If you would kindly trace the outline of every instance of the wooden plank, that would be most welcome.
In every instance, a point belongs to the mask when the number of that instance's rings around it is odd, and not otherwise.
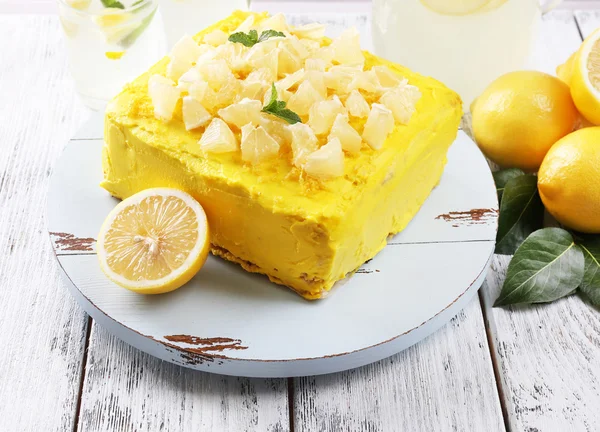
[[[427,431],[504,431],[504,426],[478,297],[474,300],[442,329],[424,341],[395,356],[377,363],[347,372],[329,375],[296,379],[294,383],[294,419],[295,431]]]
[[[499,369],[501,386],[510,429],[516,431],[595,431],[600,430],[600,353],[600,315],[597,309],[575,296],[547,305],[491,308],[502,287],[510,257],[497,256],[493,261],[491,274],[482,290],[485,311],[491,336],[494,356]],[[542,25],[542,41],[536,48],[535,57],[540,60],[541,69],[549,72],[577,49],[581,41],[571,12],[557,11],[547,16]],[[587,20],[584,26],[593,27],[600,25]]]
[[[600,10],[578,10],[574,12],[575,16],[581,35],[585,38],[595,30],[600,28]],[[597,8],[600,9],[600,3]]]
[[[88,114],[79,102],[72,89],[58,18],[49,16],[12,16],[0,17],[0,72],[0,92],[2,99],[0,106],[0,148],[0,343],[0,417],[3,431],[48,431],[73,429],[80,384],[80,376],[87,323],[87,319],[61,284],[58,268],[45,227],[45,206],[48,182],[52,166],[64,145]]]
[[[79,430],[88,432],[95,431],[196,431],[200,430],[226,432],[249,431],[283,432],[290,430],[288,407],[287,379],[253,379],[230,377],[194,371],[161,361],[125,344],[94,323],[90,339],[88,360],[82,398]]]

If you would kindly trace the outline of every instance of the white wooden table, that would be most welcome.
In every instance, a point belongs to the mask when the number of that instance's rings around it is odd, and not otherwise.
[[[0,210],[0,431],[436,431],[600,431],[600,311],[574,296],[551,305],[502,309],[490,308],[501,286],[508,260],[497,256],[479,296],[439,332],[399,355],[360,369],[332,375],[294,379],[250,379],[226,377],[194,372],[162,362],[119,342],[88,318],[78,307],[61,284],[56,263],[45,230],[45,203],[49,176],[62,148],[89,114],[76,97],[67,67],[58,19],[50,14],[0,14]],[[576,49],[584,36],[600,25],[600,11],[564,9],[552,12],[544,20],[539,41],[531,66],[550,73]],[[361,16],[349,14],[350,20],[362,20]]]

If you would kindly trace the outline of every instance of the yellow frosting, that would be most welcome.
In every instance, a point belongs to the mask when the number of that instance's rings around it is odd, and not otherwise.
[[[141,190],[153,187],[175,187],[189,192],[203,205],[209,220],[213,253],[241,264],[246,270],[266,274],[272,281],[289,287],[308,299],[321,298],[339,280],[374,256],[385,246],[388,236],[404,229],[440,179],[446,160],[447,150],[455,138],[462,111],[460,97],[437,81],[424,77],[365,52],[365,69],[378,65],[385,65],[420,89],[422,96],[409,125],[397,125],[381,149],[373,150],[365,145],[357,155],[346,155],[344,176],[321,182],[303,174],[291,164],[291,149],[282,147],[278,158],[253,166],[243,163],[239,153],[209,154],[201,152],[198,142],[203,130],[186,131],[182,122],[180,106],[171,122],[165,123],[154,118],[153,109],[147,90],[148,79],[153,74],[164,74],[169,59],[163,59],[129,85],[111,102],[106,113],[103,158],[104,180],[101,185],[115,197],[125,198]],[[217,28],[232,32],[250,13],[238,11],[225,20],[196,35],[195,39],[200,42],[205,34]],[[255,14],[257,21],[265,18],[266,14]]]

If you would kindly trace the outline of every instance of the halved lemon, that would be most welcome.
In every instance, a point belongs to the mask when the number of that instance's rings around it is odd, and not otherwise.
[[[438,13],[446,15],[468,15],[479,11],[491,3],[498,3],[499,0],[421,0],[421,3],[431,10]]]
[[[113,209],[105,220],[98,237],[97,252],[102,270],[112,281],[125,288],[142,294],[159,294],[175,290],[190,280],[202,267],[207,257],[210,245],[207,218],[201,205],[190,195],[177,189],[161,188],[154,188],[142,191],[124,200]]]
[[[573,71],[571,82],[571,93],[574,102],[578,109],[585,118],[596,125],[600,125],[600,28],[585,39],[578,52],[574,60]]]

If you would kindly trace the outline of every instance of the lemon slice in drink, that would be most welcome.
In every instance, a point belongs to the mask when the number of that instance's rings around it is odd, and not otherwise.
[[[490,4],[503,2],[506,0],[420,0],[423,5],[435,12],[446,15],[453,15],[457,16],[468,15],[479,11]]]
[[[207,257],[210,245],[207,218],[201,205],[187,193],[175,189],[155,188],[142,191],[124,200],[113,209],[105,220],[98,237],[97,250],[100,266],[109,279],[123,287],[136,292],[146,294],[157,294],[172,291],[180,287],[190,280],[202,267]]]

